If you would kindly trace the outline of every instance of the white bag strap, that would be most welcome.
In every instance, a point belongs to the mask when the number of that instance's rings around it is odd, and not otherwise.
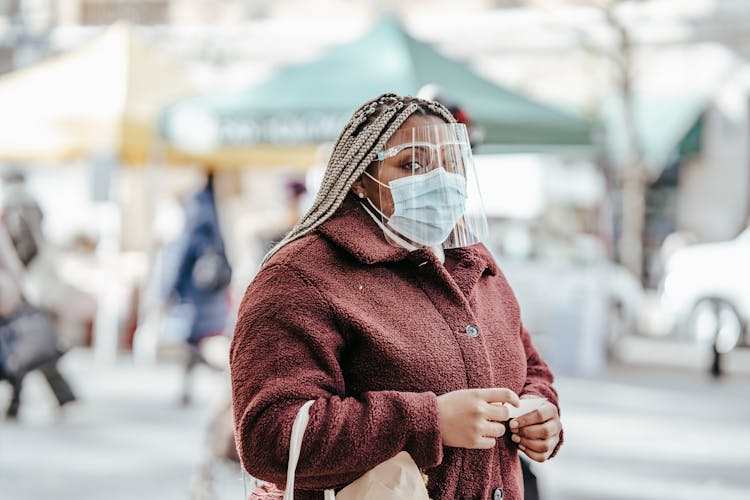
[[[287,471],[287,478],[283,500],[293,500],[296,468],[301,450],[302,441],[309,419],[309,409],[315,400],[310,400],[303,404],[298,413],[293,424],[290,441],[289,457]],[[325,500],[335,500],[334,490],[325,490],[324,497]]]

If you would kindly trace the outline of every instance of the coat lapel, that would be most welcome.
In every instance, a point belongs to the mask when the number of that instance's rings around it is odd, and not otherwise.
[[[493,258],[484,245],[480,243],[473,246],[446,250],[446,258],[453,258],[457,262],[451,274],[458,287],[466,298],[470,297],[472,291],[480,279],[485,274],[496,275],[498,270],[497,266]]]

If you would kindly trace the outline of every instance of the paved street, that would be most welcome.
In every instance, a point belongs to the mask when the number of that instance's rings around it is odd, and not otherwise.
[[[674,499],[747,500],[750,496],[750,376],[739,372],[716,383],[694,368],[673,363],[670,369],[639,365],[615,366],[596,379],[560,377],[557,383],[562,396],[566,443],[558,458],[537,468],[547,500],[579,500]],[[20,423],[0,422],[0,482],[3,500],[133,500],[138,499],[187,500],[191,475],[205,456],[204,439],[205,422],[213,407],[226,396],[226,376],[203,370],[197,379],[197,405],[190,410],[177,407],[180,372],[175,365],[137,366],[125,358],[113,366],[96,364],[88,351],[73,351],[62,364],[81,396],[81,402],[58,415],[42,379],[35,376],[29,380]],[[216,468],[219,500],[235,500],[243,497],[239,471],[225,466]],[[8,399],[7,385],[0,386],[0,403]]]
[[[561,378],[558,385],[563,405],[563,421],[566,431],[566,444],[556,459],[539,467],[550,500],[624,500],[637,499],[670,500],[685,499],[738,500],[750,498],[750,377],[737,375],[719,382],[712,381],[702,373],[639,367],[617,367],[609,370],[604,379],[592,380]]]
[[[133,500],[137,499],[186,500],[191,475],[203,456],[205,423],[213,407],[225,397],[228,383],[221,375],[203,370],[196,379],[197,405],[187,410],[177,405],[182,373],[176,365],[136,366],[126,359],[113,366],[98,365],[87,351],[73,351],[64,360],[63,367],[82,400],[61,415],[56,411],[52,396],[41,377],[29,379],[19,424],[0,423],[0,498],[11,500],[67,499],[86,500]],[[7,401],[7,385],[2,383],[0,401]],[[241,485],[238,472],[236,480],[237,499],[241,498]]]

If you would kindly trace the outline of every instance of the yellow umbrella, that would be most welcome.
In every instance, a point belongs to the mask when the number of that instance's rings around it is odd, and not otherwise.
[[[84,156],[109,152],[117,154],[124,163],[136,164],[145,162],[152,139],[152,125],[157,114],[164,105],[191,92],[191,88],[181,71],[176,65],[150,48],[135,36],[131,27],[124,23],[116,23],[82,48],[7,75],[0,80],[0,160],[35,161],[63,161]]]

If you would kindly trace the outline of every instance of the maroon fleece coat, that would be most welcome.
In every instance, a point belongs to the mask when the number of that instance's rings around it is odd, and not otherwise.
[[[428,489],[432,499],[491,499],[496,488],[502,488],[505,500],[522,500],[523,489],[518,450],[507,434],[492,450],[473,450],[443,446],[439,430],[436,395],[467,388],[507,387],[519,394],[543,395],[557,405],[552,374],[533,346],[528,333],[522,325],[514,293],[484,245],[447,250],[445,266],[427,249],[410,252],[387,243],[381,230],[351,195],[332,218],[315,232],[284,247],[264,267],[249,286],[241,305],[231,352],[231,368],[236,439],[243,464],[253,476],[284,486],[292,423],[302,403],[314,400],[297,470],[295,499],[322,498],[322,489],[344,486],[375,466],[405,449],[429,477]]]

